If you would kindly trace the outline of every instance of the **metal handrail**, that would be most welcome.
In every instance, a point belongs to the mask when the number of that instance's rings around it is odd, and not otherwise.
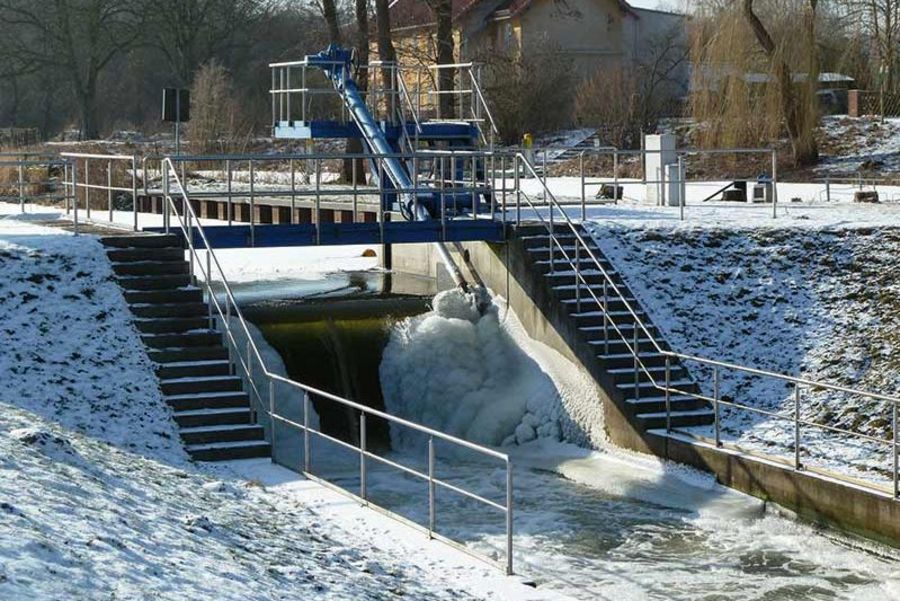
[[[93,220],[102,223],[116,225],[114,218],[113,192],[124,192],[132,195],[132,211],[133,217],[132,230],[139,231],[138,208],[138,159],[137,155],[111,154],[107,155],[103,154],[65,152],[59,154],[71,164],[68,170],[73,176],[71,181],[67,180],[65,185],[71,189],[74,203],[77,207],[77,189],[85,190],[84,196],[86,220],[91,222],[90,191],[107,191],[107,201],[108,221]],[[131,174],[130,186],[113,186],[113,173],[112,166],[114,162],[120,163],[124,162],[130,166]],[[106,163],[106,183],[91,183],[90,178],[90,169],[91,161],[102,161]],[[79,161],[83,161],[85,178],[80,182],[76,176],[78,169]]]
[[[330,487],[368,504],[373,503],[366,495],[366,458],[398,467],[404,472],[426,480],[429,485],[429,522],[427,530],[429,537],[447,543],[491,564],[498,564],[495,560],[474,552],[455,541],[440,535],[435,530],[435,487],[442,487],[502,511],[506,519],[506,560],[502,566],[508,574],[513,574],[513,502],[512,463],[508,454],[439,431],[295,381],[270,371],[254,341],[247,323],[233,295],[230,285],[191,203],[187,192],[171,159],[166,157],[163,164],[165,196],[167,213],[174,212],[186,241],[191,258],[191,275],[193,275],[195,259],[205,282],[208,301],[208,316],[211,327],[216,312],[229,344],[229,355],[238,355],[238,363],[254,391],[258,404],[270,419],[270,435],[274,462],[275,434],[275,421],[285,423],[304,431],[304,465],[303,474],[320,482],[327,483],[311,472],[309,435],[325,438],[358,452],[360,456],[360,495],[330,483]],[[434,439],[475,452],[483,456],[503,461],[506,469],[506,499],[503,505],[440,479],[434,473]],[[412,430],[428,437],[428,473],[390,461],[367,450],[365,430],[366,416],[373,416]],[[309,407],[311,394],[360,412],[360,443],[358,447],[337,439],[311,427],[309,423]],[[277,413],[275,407],[275,382],[299,389],[304,393],[304,421],[302,425]],[[268,409],[256,383],[252,369],[253,357],[269,382],[269,398]],[[236,319],[246,340],[247,350],[246,362],[240,354],[231,323],[232,316]],[[225,291],[225,306],[224,311],[212,289],[212,273],[214,267]],[[180,194],[183,216],[179,212],[171,193],[170,176],[174,182],[176,192]],[[199,236],[205,251],[205,269],[194,242],[194,231]],[[410,522],[381,507],[384,513],[406,523]],[[168,232],[169,222],[167,214],[166,225]]]
[[[576,272],[576,280],[584,284],[604,316],[604,326],[609,320],[606,305],[599,300],[580,272],[579,261],[573,262],[558,239],[553,226],[554,209],[558,209],[576,240],[576,252],[580,254],[581,246],[604,278],[605,293],[610,287],[615,294],[615,299],[626,307],[635,324],[634,344],[613,323],[614,329],[620,336],[635,359],[635,385],[637,390],[639,369],[644,372],[653,388],[664,393],[666,400],[666,433],[677,430],[694,438],[705,438],[694,433],[672,428],[671,421],[670,395],[674,393],[713,403],[715,432],[714,439],[716,446],[723,446],[720,433],[719,406],[724,405],[790,421],[794,423],[794,470],[802,469],[800,458],[802,442],[799,426],[814,427],[892,446],[893,497],[900,499],[900,416],[900,397],[870,392],[811,379],[798,377],[665,349],[658,342],[633,309],[625,296],[612,280],[577,230],[565,210],[542,180],[538,179],[544,188],[545,198],[549,198],[549,225],[525,193],[518,190],[519,196],[523,196],[543,224],[548,225],[548,236],[551,241],[550,263],[552,268],[554,257],[552,245],[558,246],[563,256]],[[802,388],[827,390],[859,396],[891,404],[893,440],[886,440],[846,429],[813,422],[800,417],[801,392]],[[727,369],[787,382],[794,385],[794,406],[790,416],[737,403],[719,398],[719,369]],[[686,391],[670,385],[671,359],[699,363],[713,368],[714,394],[711,398],[698,392]],[[664,383],[658,382],[657,377],[645,367],[640,358],[637,331],[639,326],[657,353],[666,357]],[[524,154],[518,152],[517,159],[535,176],[534,169]],[[576,283],[576,295],[580,289]]]

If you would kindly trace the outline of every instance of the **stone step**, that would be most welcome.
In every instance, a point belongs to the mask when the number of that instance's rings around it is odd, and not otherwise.
[[[186,445],[195,445],[243,441],[264,441],[264,431],[261,426],[253,424],[233,424],[229,425],[202,426],[182,428],[180,434],[183,441]]]
[[[607,369],[624,368],[633,367],[634,361],[634,356],[630,353],[612,353],[610,354],[598,354],[597,359],[602,362],[604,367]],[[639,352],[639,358],[643,365],[647,367],[660,366],[665,364],[666,355],[654,352]]]
[[[188,287],[191,283],[191,277],[187,274],[177,274],[175,275],[131,276],[125,276],[119,277],[117,281],[122,288],[129,291],[136,290],[167,290]]]
[[[229,358],[227,349],[219,343],[215,345],[173,348],[148,348],[147,353],[150,359],[156,363],[164,365],[171,363],[220,359],[224,360]]]
[[[605,299],[599,295],[595,298],[589,294],[583,293],[580,299],[574,298],[574,290],[571,298],[561,298],[560,301],[569,311],[580,312],[586,312],[594,310],[602,309],[605,303],[607,311],[618,313],[622,313],[626,312],[630,309],[639,314],[643,311],[639,304],[632,299],[627,304],[621,299],[617,297],[608,297]]]
[[[649,378],[638,382],[637,387],[642,394],[645,391],[652,391],[656,394],[660,387],[664,386],[664,377],[659,377],[652,381]],[[670,388],[675,388],[687,392],[697,392],[695,383],[691,380],[686,378],[682,379],[673,379],[670,382]],[[639,398],[634,396],[635,385],[632,377],[630,380],[626,379],[625,381],[616,384],[616,388],[621,391],[628,394],[630,398]]]
[[[661,385],[665,384],[665,366],[655,366],[638,370],[638,378],[640,382],[649,382],[651,375],[655,382]],[[635,377],[635,371],[633,367],[615,368],[607,370],[613,377],[614,381],[618,384],[633,384]],[[687,373],[681,365],[674,365],[670,367],[670,381],[674,386],[676,381],[683,381]]]
[[[166,396],[166,401],[176,413],[184,418],[196,416],[190,413],[205,410],[234,409],[240,409],[249,412],[249,396],[242,391],[226,391],[224,392],[215,392],[175,395]]]
[[[208,316],[208,307],[205,303],[199,302],[185,302],[183,303],[136,303],[130,305],[130,309],[135,316],[141,318],[179,318]]]
[[[231,366],[228,360],[215,359],[215,360],[186,361],[182,362],[172,362],[165,364],[156,365],[156,373],[159,379],[163,380],[187,377],[217,376],[222,375],[231,375]]]
[[[145,333],[180,333],[204,329],[209,330],[209,320],[205,317],[154,317],[152,318],[140,318],[134,320],[135,325],[140,332]]]
[[[605,281],[611,290],[615,288],[610,284],[614,284],[621,292],[627,296],[631,296],[630,292],[626,293],[628,289],[624,282],[619,274],[614,274],[607,277],[594,266],[592,268],[586,269],[581,269],[579,275],[579,281],[592,285],[597,285],[602,286]],[[566,269],[562,269],[552,272],[545,269],[543,275],[551,287],[567,284],[574,284],[576,275],[574,270],[571,270],[568,265]]]
[[[598,339],[588,340],[588,344],[598,353],[606,355],[612,355],[632,352],[633,339],[629,338],[627,343],[610,327],[608,344],[603,338],[602,331]],[[651,339],[647,338],[643,338],[638,341],[638,348],[639,352],[646,352],[655,351],[656,347]]]
[[[602,339],[604,329],[603,325],[580,327],[579,329],[589,340]],[[617,324],[618,329],[623,333],[627,333],[629,340],[632,338],[635,325],[633,323],[623,323]],[[649,334],[655,336],[659,336],[658,329],[654,325],[645,322],[644,325]],[[609,325],[610,333],[611,340],[615,331]],[[639,332],[641,336],[645,335],[644,329],[639,327]]]
[[[183,239],[179,236],[174,234],[162,235],[157,234],[153,235],[144,235],[112,236],[100,238],[100,241],[104,246],[114,248],[183,248]]]
[[[141,337],[145,344],[149,347],[156,349],[174,349],[190,347],[204,347],[221,345],[222,341],[221,334],[217,331],[213,331],[206,329],[181,333],[143,334]]]
[[[549,234],[548,224],[536,226],[516,226],[517,233],[526,248],[541,245],[542,242],[546,247]],[[568,224],[554,224],[554,231],[556,238],[562,241],[567,241],[571,243],[575,240],[575,236]],[[590,237],[579,227],[579,234],[586,240]]]
[[[113,272],[120,276],[145,276],[168,275],[176,275],[189,274],[189,264],[183,260],[179,261],[148,261],[116,262],[112,263]]]
[[[713,423],[715,418],[712,410],[708,408],[701,408],[692,410],[680,411],[671,413],[671,425],[674,427],[687,427],[705,425]],[[644,430],[653,429],[665,428],[666,424],[666,412],[658,412],[643,414],[638,414],[636,418]]]
[[[618,324],[634,323],[634,315],[636,315],[641,322],[647,321],[647,315],[642,311],[638,311],[633,315],[630,311],[611,310],[606,313],[607,319],[604,319],[604,313],[599,310],[592,310],[588,307],[580,312],[576,311],[574,305],[571,309],[570,316],[575,319],[579,328],[593,326],[603,326],[605,320],[608,325],[610,322]]]
[[[590,258],[580,257],[576,263],[574,256],[566,258],[559,253],[554,256],[553,266],[554,272],[560,271],[574,278],[574,271],[573,267],[577,262],[580,272],[584,271],[601,273],[597,268],[597,262]],[[541,260],[535,260],[534,264],[545,273],[550,273],[550,262],[549,257]],[[612,271],[601,262],[600,265],[615,282],[618,271]]]
[[[230,375],[208,376],[194,376],[160,380],[160,386],[164,395],[179,395],[195,393],[217,392],[228,391],[237,391],[242,389],[242,378],[228,374]]]
[[[107,255],[110,261],[117,263],[140,262],[146,261],[167,262],[171,261],[176,262],[185,262],[185,251],[182,247],[173,248],[135,248],[113,249],[107,250]]]
[[[203,292],[198,288],[185,286],[177,289],[155,290],[143,290],[125,291],[125,300],[129,305],[166,304],[192,303],[203,302]]]
[[[271,456],[270,444],[263,441],[241,441],[243,442],[216,443],[186,446],[186,450],[195,461],[223,461]]]
[[[576,257],[580,260],[585,260],[593,265],[598,264],[608,271],[614,268],[610,264],[596,247],[589,246],[592,254],[598,260],[596,261],[586,252],[585,247],[580,247],[577,253],[575,246],[570,246],[562,245],[553,247],[553,254],[555,259],[560,260],[568,259],[574,261]],[[550,251],[548,247],[535,247],[527,251],[534,262],[535,261],[548,262],[550,257]]]
[[[666,408],[665,395],[654,395],[653,396],[643,397],[639,399],[627,399],[626,404],[633,409],[635,414],[650,414],[654,413],[665,412]],[[670,395],[670,406],[673,411],[684,411],[708,408],[707,402],[692,396],[684,395]]]
[[[251,423],[251,413],[248,405],[243,406],[214,408],[207,408],[178,411],[174,413],[174,418],[176,422],[181,428],[229,424],[244,424]]]

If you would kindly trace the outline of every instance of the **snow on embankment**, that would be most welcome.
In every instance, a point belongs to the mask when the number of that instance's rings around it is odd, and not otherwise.
[[[896,227],[827,225],[807,226],[771,222],[766,226],[648,222],[591,223],[592,234],[677,351],[885,394],[900,390],[900,232]],[[804,392],[802,414],[805,419],[882,437],[890,436],[890,409],[886,404],[820,390]],[[722,397],[769,410],[791,410],[792,389],[775,379],[746,376],[723,370]],[[884,449],[824,435],[809,428],[803,438],[818,448],[817,456],[865,470],[888,468]],[[739,416],[726,411],[723,425],[727,437],[764,446],[787,445],[793,439],[789,422],[761,418],[743,411]],[[706,393],[712,395],[711,372],[691,363],[688,368]]]
[[[0,599],[274,599],[371,600],[398,597],[414,599],[471,599],[442,576],[453,563],[435,560],[431,569],[409,563],[409,555],[395,555],[389,539],[375,547],[322,519],[292,496],[228,475],[228,470],[192,466],[183,452],[176,429],[98,241],[88,236],[75,237],[61,230],[41,227],[20,219],[0,216],[0,305],[3,311],[0,359]],[[349,520],[366,521],[342,503]]]
[[[84,433],[124,449],[177,463],[186,459],[148,359],[103,250],[98,241],[8,218],[0,221],[0,306],[4,320],[0,332],[0,403],[32,412],[71,430]]]
[[[380,375],[386,406],[389,412],[459,437],[486,445],[524,444],[537,438],[568,441],[581,444],[598,443],[603,437],[600,401],[591,394],[592,388],[585,376],[553,351],[528,339],[512,312],[506,310],[499,298],[481,315],[477,309],[475,297],[453,290],[437,294],[430,313],[404,320],[394,328],[383,356]],[[391,434],[397,447],[416,442],[415,433],[394,427]]]

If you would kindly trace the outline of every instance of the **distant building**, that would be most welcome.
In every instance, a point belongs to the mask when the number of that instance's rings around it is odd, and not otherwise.
[[[668,53],[681,56],[668,75],[686,93],[689,79],[689,67],[687,57],[686,15],[634,7],[624,0],[452,0],[452,13],[458,59],[463,62],[488,53],[508,53],[524,56],[551,51],[569,59],[576,73],[587,76],[606,66],[630,67],[651,58],[665,47]],[[434,20],[432,11],[424,0],[394,0],[390,6],[394,39],[400,44],[423,50],[433,46]]]

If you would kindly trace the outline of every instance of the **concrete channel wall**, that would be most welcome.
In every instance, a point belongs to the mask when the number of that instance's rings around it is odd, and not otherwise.
[[[551,289],[531,264],[523,243],[511,231],[506,244],[464,243],[472,265],[489,288],[506,299],[530,336],[584,367],[597,382],[604,403],[603,414],[608,439],[618,446],[686,464],[714,474],[720,483],[789,510],[804,520],[900,547],[900,503],[888,492],[882,493],[813,471],[795,470],[791,466],[772,458],[739,452],[700,442],[683,435],[654,431],[640,432],[617,401],[613,383],[598,369],[591,350],[567,317],[566,310],[555,298]],[[439,290],[449,288],[452,283],[432,245],[395,245],[392,249],[392,264],[395,271],[433,278]],[[586,431],[593,424],[580,424]]]

